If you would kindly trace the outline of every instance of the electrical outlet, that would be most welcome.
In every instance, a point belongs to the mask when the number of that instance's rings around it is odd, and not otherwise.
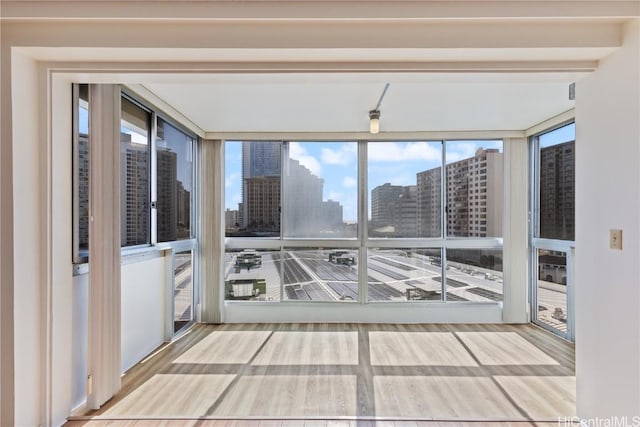
[[[610,232],[610,249],[622,250],[622,230],[620,229],[611,229]]]

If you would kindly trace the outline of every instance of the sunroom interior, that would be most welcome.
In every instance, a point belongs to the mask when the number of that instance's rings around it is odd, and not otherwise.
[[[2,135],[12,141],[13,223],[13,254],[37,252],[34,268],[15,255],[13,274],[25,284],[13,289],[13,401],[17,425],[58,425],[70,415],[96,410],[118,392],[126,372],[204,325],[295,324],[309,325],[356,324],[534,324],[576,350],[575,373],[571,398],[574,411],[561,416],[633,415],[638,408],[638,292],[636,283],[639,179],[638,18],[531,19],[518,22],[463,22],[426,25],[374,21],[360,34],[340,24],[321,22],[309,32],[336,32],[321,44],[310,35],[303,49],[263,28],[241,43],[196,48],[183,24],[173,23],[184,46],[167,48],[109,43],[115,23],[100,22],[87,46],[75,46],[72,33],[87,24],[74,22],[48,47],[34,45],[17,23],[8,23],[9,54],[11,99],[1,101],[12,113],[11,128]],[[551,171],[566,184],[572,204],[559,229],[544,230],[544,180]],[[399,45],[362,46],[364,37],[388,25],[398,30]],[[619,343],[606,332],[613,322],[629,336],[626,354],[606,351]],[[484,418],[531,420],[530,414],[497,412]],[[409,42],[415,34],[434,36],[439,30],[450,36],[419,44]],[[380,110],[379,133],[370,132],[370,110]],[[612,396],[596,396],[592,389],[614,384]],[[29,409],[30,395],[39,395],[39,412]],[[150,24],[149,30],[164,40],[162,25]],[[292,34],[305,34],[291,22],[283,25]],[[569,203],[556,194],[549,204]],[[455,38],[460,31],[480,37]],[[216,32],[238,32],[223,25]],[[319,417],[346,415],[326,412]],[[622,205],[614,212],[604,206]]]

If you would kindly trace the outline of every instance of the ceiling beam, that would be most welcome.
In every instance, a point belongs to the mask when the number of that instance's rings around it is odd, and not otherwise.
[[[471,49],[596,48],[619,47],[622,42],[622,23],[613,21],[529,21],[469,22],[463,20],[454,22],[372,21],[354,23],[344,22],[280,22],[276,23],[224,22],[211,23],[197,22],[179,22],[171,24],[169,38],[166,23],[158,22],[141,23],[128,21],[118,22],[91,22],[83,21],[61,22],[43,22],[31,25],[9,21],[3,24],[3,38],[15,40],[13,46],[50,46],[156,48],[169,49],[173,48],[300,49]]]
[[[124,75],[120,76],[123,82],[136,81],[143,73],[153,80],[164,81],[161,76],[169,73],[192,74],[266,74],[275,73],[279,74],[334,73],[496,73],[578,73],[595,71],[599,61],[592,61],[478,61],[432,62],[428,61],[416,62],[378,61],[338,62],[325,61],[321,62],[310,61],[300,62],[181,62],[102,62],[98,64],[92,63],[48,63],[48,68],[55,72],[74,73],[131,73],[130,77]],[[152,75],[158,75],[159,79],[153,79]],[[91,77],[87,75],[86,80],[91,81]]]
[[[98,0],[88,2],[76,1],[42,0],[2,0],[2,19],[108,19],[115,20],[124,19],[151,20],[155,19],[172,20],[300,20],[365,20],[422,19],[426,20],[447,19],[490,19],[543,18],[592,18],[596,17],[623,18],[638,16],[640,12],[640,3],[634,0],[558,0],[554,1],[536,0],[475,0],[439,1],[432,0],[414,1],[375,1],[367,0],[325,1],[321,0],[309,1],[227,1],[223,0],[199,1],[188,0],[176,1],[132,0],[126,1]]]

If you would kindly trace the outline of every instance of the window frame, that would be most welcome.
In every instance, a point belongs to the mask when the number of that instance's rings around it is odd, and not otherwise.
[[[147,178],[148,182],[147,189],[147,202],[148,202],[146,215],[148,224],[146,232],[148,243],[124,246],[121,244],[121,250],[125,251],[130,250],[136,250],[153,246],[157,243],[154,239],[155,231],[158,225],[154,221],[154,203],[152,196],[156,187],[155,176],[155,169],[157,165],[155,162],[155,146],[156,138],[155,134],[156,128],[156,117],[154,111],[134,97],[123,88],[121,90],[121,101],[126,100],[148,113],[149,117],[149,125],[147,141],[148,146],[147,153],[147,160],[148,164],[147,173]],[[122,113],[120,119],[120,128],[122,121]]]
[[[441,250],[441,260],[442,277],[446,278],[446,249],[496,249],[503,250],[503,237],[455,237],[446,235],[446,195],[448,190],[446,178],[446,143],[458,141],[500,141],[503,145],[502,153],[504,154],[504,138],[500,137],[474,139],[469,137],[463,139],[444,138],[434,139],[416,138],[399,140],[391,139],[372,140],[368,139],[336,139],[314,138],[305,139],[277,138],[252,138],[245,141],[316,142],[336,142],[351,143],[357,140],[358,148],[358,209],[357,216],[358,220],[357,237],[333,239],[284,237],[282,220],[286,195],[281,190],[281,223],[279,236],[259,238],[247,237],[224,237],[225,252],[230,249],[270,249],[283,251],[287,248],[308,247],[322,247],[334,249],[358,249],[358,269],[359,278],[358,287],[358,301],[340,301],[339,304],[389,304],[397,301],[368,301],[368,275],[367,258],[369,249],[387,248],[430,249]],[[369,192],[368,187],[368,145],[382,142],[422,142],[440,141],[442,145],[441,186],[441,204],[440,209],[441,223],[440,236],[425,238],[369,238],[368,233],[369,222],[368,215]],[[225,300],[225,304],[307,304],[311,303],[324,304],[336,304],[332,301],[294,301],[282,299],[283,287],[281,282],[281,301],[247,301]],[[441,281],[441,301],[401,301],[402,304],[431,304],[446,303],[446,280]],[[502,304],[502,301],[493,302],[464,301],[456,304]],[[246,140],[236,138],[223,139],[223,147],[229,142],[242,142]],[[284,148],[280,157],[283,162],[286,154]],[[220,206],[223,217],[226,206]],[[280,176],[282,189],[284,176]],[[503,220],[503,235],[506,222]],[[503,155],[503,165],[506,160]]]
[[[79,174],[79,149],[80,131],[79,124],[80,86],[77,82],[72,85],[72,260],[73,264],[80,264],[88,262],[88,250],[80,250],[80,204],[79,187],[80,183]]]
[[[199,202],[198,198],[199,184],[198,176],[199,170],[199,157],[200,137],[194,132],[176,120],[157,106],[126,86],[121,86],[121,98],[127,100],[150,114],[148,165],[148,186],[147,197],[149,202],[147,216],[149,225],[147,231],[149,243],[120,247],[124,263],[130,258],[135,259],[149,252],[153,252],[167,249],[184,250],[190,249],[196,251],[197,247],[196,240],[198,233],[198,219]],[[165,242],[157,242],[157,211],[156,206],[157,200],[157,158],[156,154],[157,130],[157,122],[160,118],[192,139],[192,159],[193,163],[191,172],[192,186],[190,206],[190,238]],[[74,266],[74,274],[83,274],[88,270],[89,255],[88,250],[79,250],[79,165],[78,161],[79,127],[78,109],[79,105],[79,83],[73,83],[71,86],[72,94],[72,212],[72,262]],[[197,284],[197,267],[193,281]]]
[[[192,165],[191,178],[192,188],[190,196],[190,225],[189,238],[181,239],[165,242],[158,242],[157,235],[157,206],[156,209],[156,220],[155,235],[152,241],[156,244],[164,245],[168,243],[192,240],[196,238],[197,204],[197,200],[198,182],[197,178],[198,158],[198,150],[199,140],[198,136],[180,124],[174,121],[160,110],[154,110],[155,120],[153,121],[154,127],[153,141],[154,149],[152,156],[154,156],[153,162],[156,166],[152,171],[154,175],[152,191],[151,197],[157,205],[157,136],[158,120],[161,120],[184,134],[192,140]]]
[[[575,250],[575,240],[568,240],[544,238],[540,237],[540,189],[541,155],[540,136],[546,134],[575,123],[575,116],[538,131],[528,137],[530,170],[529,177],[529,228],[528,232],[529,244],[529,297],[531,322],[570,341],[575,341],[574,279],[573,268]],[[543,322],[538,320],[538,296],[537,292],[538,284],[538,250],[547,250],[566,253],[566,268],[567,332],[563,332]],[[574,134],[574,143],[576,139]]]

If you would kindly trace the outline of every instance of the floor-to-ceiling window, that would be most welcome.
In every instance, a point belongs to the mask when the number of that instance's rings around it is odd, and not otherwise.
[[[532,194],[531,207],[532,211],[531,232],[531,287],[532,321],[571,340],[574,336],[573,305],[573,262],[575,247],[575,125],[570,123],[531,137],[531,150],[532,173],[531,182]]]
[[[225,148],[225,300],[278,301],[386,302],[395,301],[456,301],[493,302],[502,300],[503,151],[501,140],[456,141],[226,141]]]

